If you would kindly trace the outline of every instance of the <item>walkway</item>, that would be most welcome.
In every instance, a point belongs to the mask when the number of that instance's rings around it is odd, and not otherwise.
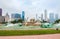
[[[0,39],[60,39],[60,34],[51,34],[49,35],[37,35],[25,36],[0,36]]]

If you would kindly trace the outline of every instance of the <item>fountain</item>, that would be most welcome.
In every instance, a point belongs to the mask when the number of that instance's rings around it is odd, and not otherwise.
[[[42,23],[41,27],[44,28],[52,28],[53,25],[50,23]]]

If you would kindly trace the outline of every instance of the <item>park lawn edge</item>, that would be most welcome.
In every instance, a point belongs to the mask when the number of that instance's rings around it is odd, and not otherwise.
[[[55,30],[49,29],[47,30],[0,30],[0,36],[18,36],[31,35],[38,35],[51,34],[59,34],[60,32],[60,30]]]

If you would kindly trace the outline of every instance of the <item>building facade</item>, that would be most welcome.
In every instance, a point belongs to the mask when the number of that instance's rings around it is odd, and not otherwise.
[[[43,18],[43,14],[41,14],[41,21],[45,20]]]
[[[22,11],[22,20],[25,20],[25,13],[26,12]]]
[[[44,17],[46,22],[47,20],[47,10],[44,11],[45,16]]]
[[[53,23],[55,21],[54,17],[54,13],[50,13],[49,15],[49,19],[50,23]]]
[[[0,16],[2,16],[2,9],[0,7]]]
[[[8,13],[6,13],[5,18],[5,22],[8,22],[10,18]]]
[[[0,23],[5,22],[5,17],[4,16],[0,16]]]
[[[58,16],[60,15],[56,14],[55,15],[55,20],[58,20]]]
[[[17,14],[12,14],[11,17],[14,21],[15,20],[21,19],[21,14],[19,14],[15,13]]]

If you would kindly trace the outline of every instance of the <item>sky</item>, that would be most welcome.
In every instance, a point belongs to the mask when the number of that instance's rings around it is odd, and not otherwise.
[[[28,18],[26,17],[32,18],[36,17],[36,14],[38,14],[38,16],[41,16],[41,13],[45,14],[44,13],[45,8],[47,10],[47,14],[52,13],[56,13],[54,14],[58,13],[59,15],[60,11],[60,0],[0,0],[0,8],[4,9],[3,10],[3,14],[4,16],[7,12],[10,16],[12,13],[20,13],[20,15],[22,11],[25,11],[25,17]]]

